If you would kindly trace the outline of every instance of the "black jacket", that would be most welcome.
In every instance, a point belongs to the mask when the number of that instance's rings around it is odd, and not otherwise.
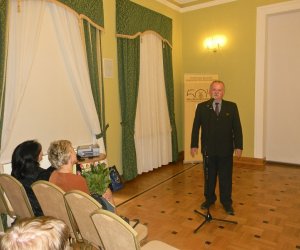
[[[24,187],[28,197],[33,210],[35,216],[42,216],[43,214],[42,210],[36,197],[31,187],[31,185],[35,182],[39,180],[44,180],[48,181],[52,172],[56,169],[52,167],[47,168],[49,169],[44,169],[39,167],[36,172],[36,176],[29,176],[25,178],[20,178],[18,179],[22,184]]]
[[[222,101],[221,110],[218,117],[215,113],[213,109],[213,99],[209,100],[198,104],[196,111],[192,130],[191,143],[191,148],[199,148],[199,131],[201,127],[201,150],[202,154],[209,156],[227,156],[232,155],[234,149],[243,149],[243,140],[242,129],[237,106],[235,103],[223,100]]]

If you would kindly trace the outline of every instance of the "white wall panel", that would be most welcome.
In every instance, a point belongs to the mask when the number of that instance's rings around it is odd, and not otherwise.
[[[296,164],[300,164],[300,156],[299,152],[300,146],[300,100],[299,96],[300,90],[300,11],[292,11],[275,15],[269,16],[267,24],[268,29],[267,36],[267,43],[266,100],[266,146],[266,160],[280,162]]]

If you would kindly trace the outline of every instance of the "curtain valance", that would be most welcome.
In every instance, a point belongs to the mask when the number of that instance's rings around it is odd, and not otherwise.
[[[58,2],[68,7],[77,13],[78,15],[87,20],[92,24],[100,29],[103,29],[104,27],[103,0],[90,0],[86,1],[78,0],[45,0],[47,1]],[[20,11],[21,9],[22,1],[26,1],[24,0],[18,0],[19,6]],[[2,2],[6,2],[9,0],[1,0],[1,5],[3,3]]]
[[[165,16],[161,14],[141,6],[132,2],[128,0],[116,0],[116,22],[117,36],[123,37],[127,36],[131,36],[133,37],[137,34],[142,33],[149,30],[157,32],[163,39],[167,40],[169,44],[172,44],[172,19]]]
[[[78,14],[86,16],[91,21],[97,25],[103,28],[104,26],[103,2],[103,0],[90,0],[86,1],[78,0],[57,0],[57,1],[62,3],[69,7],[78,13]]]

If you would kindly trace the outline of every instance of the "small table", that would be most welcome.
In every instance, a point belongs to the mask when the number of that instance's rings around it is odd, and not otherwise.
[[[78,164],[82,164],[91,163],[98,162],[106,159],[106,154],[100,153],[100,155],[95,157],[91,157],[79,158],[78,156]]]

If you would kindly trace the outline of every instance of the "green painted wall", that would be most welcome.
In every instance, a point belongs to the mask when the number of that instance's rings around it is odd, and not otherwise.
[[[244,156],[253,157],[254,153],[254,133],[255,55],[256,23],[256,7],[281,2],[289,0],[239,0],[235,2],[194,11],[184,13],[180,13],[169,8],[154,0],[131,0],[136,3],[172,18],[173,22],[173,61],[175,96],[175,107],[176,121],[178,133],[179,151],[183,151],[184,136],[183,81],[184,73],[217,73],[226,85],[225,99],[237,102],[239,109],[244,131]],[[103,43],[103,57],[113,59],[113,78],[105,79],[106,117],[109,124],[107,149],[109,165],[116,165],[122,173],[120,109],[118,88],[117,59],[115,29],[115,0],[103,0],[105,29],[102,39]],[[228,40],[226,45],[221,51],[216,53],[208,52],[203,46],[203,39],[218,33],[226,35]]]
[[[103,58],[113,59],[113,78],[104,78],[105,98],[106,121],[109,125],[107,132],[107,157],[109,166],[115,165],[122,174],[121,147],[121,128],[120,121],[121,123],[120,106],[118,84],[117,61],[117,46],[115,33],[116,29],[115,14],[115,0],[103,0],[105,30],[102,35],[102,50]]]

